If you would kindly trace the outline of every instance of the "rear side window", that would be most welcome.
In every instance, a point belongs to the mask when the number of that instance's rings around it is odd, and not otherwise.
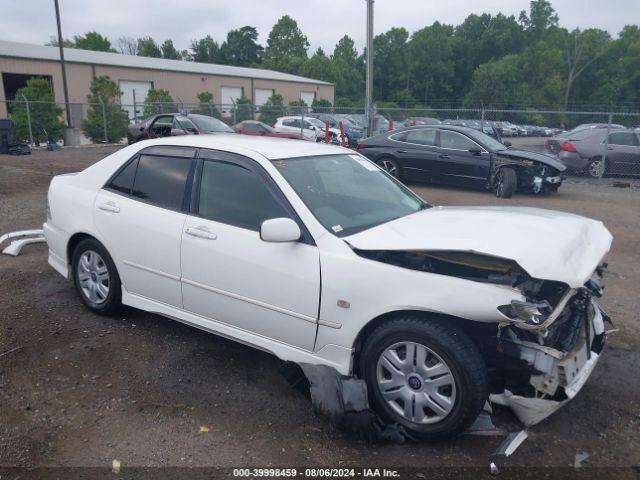
[[[289,216],[284,207],[276,200],[260,177],[252,171],[237,164],[218,161],[204,161],[201,178],[198,213],[203,217],[215,221],[251,230],[258,231],[263,221],[269,219]]]
[[[181,210],[183,203],[186,182],[191,166],[192,160],[187,158],[168,157],[162,156],[141,155],[139,159],[132,196],[164,208],[175,210]]]
[[[129,162],[112,180],[107,187],[107,188],[129,195],[131,192],[138,162],[138,157]]]
[[[436,142],[436,129],[421,129],[419,130],[411,130],[406,133],[406,137],[405,142],[412,143],[421,145],[434,146]]]

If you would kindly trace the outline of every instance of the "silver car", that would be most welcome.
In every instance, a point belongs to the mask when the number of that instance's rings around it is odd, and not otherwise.
[[[569,170],[579,173],[586,173],[593,177],[600,177],[606,173],[640,175],[640,131],[628,129],[621,129],[610,131],[607,139],[607,130],[599,128],[581,130],[567,137],[559,146],[558,157]]]

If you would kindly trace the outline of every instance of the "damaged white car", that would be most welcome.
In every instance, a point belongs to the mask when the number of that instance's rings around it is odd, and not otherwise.
[[[459,434],[474,422],[488,399],[511,407],[526,425],[538,422],[576,394],[591,373],[604,345],[606,316],[594,299],[601,295],[602,261],[613,239],[601,222],[569,214],[529,208],[458,208],[432,207],[361,155],[339,147],[278,139],[218,135],[176,137],[143,142],[126,147],[79,173],[54,177],[49,190],[45,231],[51,266],[73,282],[82,300],[93,313],[112,314],[123,304],[162,315],[268,351],[283,359],[300,365],[311,383],[312,400],[319,409],[344,419],[367,413],[381,429],[394,426],[414,437],[433,441]]]

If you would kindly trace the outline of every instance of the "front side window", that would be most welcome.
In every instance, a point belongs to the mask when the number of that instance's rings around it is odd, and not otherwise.
[[[173,210],[182,210],[184,195],[187,178],[191,167],[192,160],[188,158],[183,158],[148,155],[141,155],[138,162],[138,166],[133,187],[132,196],[161,207]]]
[[[409,143],[420,144],[418,145],[434,146],[436,142],[436,129],[421,129],[419,130],[411,130],[406,133],[405,141]]]
[[[212,117],[200,115],[189,116],[189,120],[195,124],[201,131],[206,132],[220,132],[233,133],[233,129],[232,129],[226,124],[220,120]]]
[[[615,145],[628,146],[635,146],[635,134],[628,132],[618,132],[610,134],[609,139],[609,144]]]
[[[419,211],[428,206],[404,186],[391,178],[376,166],[361,156],[353,154],[341,154],[337,155],[317,156],[276,160],[272,162],[317,219],[326,229],[339,236],[349,235]]]
[[[221,161],[205,161],[203,165],[200,186],[198,215],[211,220],[255,231],[259,231],[263,221],[274,218],[289,217],[287,212],[271,193],[261,177],[254,172],[238,164]]]
[[[447,130],[440,130],[440,147],[448,149],[465,150],[467,151],[474,148],[478,148],[477,144],[471,140],[467,137],[459,133]]]
[[[186,117],[182,116],[174,116],[172,128],[180,130],[188,131],[193,132],[198,131],[197,127]]]

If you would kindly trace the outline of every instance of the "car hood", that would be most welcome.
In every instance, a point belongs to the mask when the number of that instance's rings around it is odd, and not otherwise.
[[[501,150],[496,152],[497,155],[504,157],[519,159],[530,160],[548,165],[560,171],[564,171],[567,167],[565,165],[553,157],[540,153],[523,150],[508,149],[506,150]]]
[[[612,236],[601,222],[573,214],[541,209],[521,207],[433,207],[343,238],[353,247],[360,250],[422,251],[456,251],[477,253],[516,261],[532,278],[564,282],[573,288],[582,286],[591,276],[611,246]]]

